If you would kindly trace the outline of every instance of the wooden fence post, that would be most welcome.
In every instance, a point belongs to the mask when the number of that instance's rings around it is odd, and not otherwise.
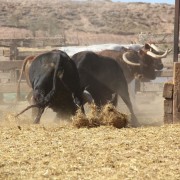
[[[175,62],[174,64],[173,79],[174,86],[173,97],[173,123],[180,123],[180,64],[179,62]]]
[[[164,104],[164,123],[167,124],[172,124],[173,122],[173,91],[174,87],[173,83],[170,83],[168,82],[164,84],[163,95],[164,99],[165,97]]]

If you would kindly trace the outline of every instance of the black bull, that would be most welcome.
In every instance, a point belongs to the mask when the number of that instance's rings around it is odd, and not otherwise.
[[[21,114],[30,108],[35,108],[33,107],[39,108],[35,118],[34,123],[39,123],[42,114],[47,106],[51,108],[54,111],[58,113],[57,115],[61,116],[62,114],[69,115],[74,115],[79,106],[84,114],[83,101],[83,92],[80,86],[80,81],[78,72],[75,63],[71,60],[67,54],[59,50],[54,50],[49,52],[42,54],[34,58],[29,69],[29,79],[33,92],[33,98],[34,104],[28,107],[16,116]]]
[[[72,56],[72,58],[76,64],[79,74],[81,82],[81,86],[82,88],[86,88],[90,93],[92,96],[94,100],[96,105],[100,106],[106,104],[107,102],[112,100],[113,93],[114,94],[119,94],[129,109],[131,114],[132,121],[132,125],[136,126],[140,125],[139,124],[133,110],[129,95],[127,82],[126,80],[122,69],[117,62],[113,59],[109,57],[102,56],[92,52],[88,51],[84,51],[76,54]]]

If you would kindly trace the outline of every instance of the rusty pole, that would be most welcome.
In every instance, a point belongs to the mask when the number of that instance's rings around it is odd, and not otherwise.
[[[179,0],[175,0],[175,15],[174,30],[174,56],[173,60],[174,62],[178,62],[179,46],[179,25],[180,9],[180,2]]]

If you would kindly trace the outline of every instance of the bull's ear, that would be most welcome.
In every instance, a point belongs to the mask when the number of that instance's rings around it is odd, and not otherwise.
[[[151,48],[149,44],[147,43],[145,43],[144,47],[146,50],[150,50]]]
[[[138,51],[138,54],[142,56],[143,55],[146,53],[141,49]]]

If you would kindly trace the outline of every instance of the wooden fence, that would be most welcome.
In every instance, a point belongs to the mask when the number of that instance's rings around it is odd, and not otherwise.
[[[19,47],[15,49],[8,47],[4,47],[2,55],[10,59],[5,61],[0,61],[0,93],[15,93],[16,91],[19,74],[22,64],[24,58],[30,55],[38,54],[49,50],[53,49],[52,47],[40,48],[31,48]],[[144,92],[162,92],[163,88],[164,82],[159,83],[147,82],[142,82],[136,81],[134,90],[136,94],[137,91]],[[164,71],[157,71],[157,77],[173,77],[172,62],[169,66],[169,64],[167,65],[168,69]],[[24,80],[21,84],[21,92],[25,93],[29,92],[29,88]]]
[[[0,103],[4,103],[4,96],[2,96],[6,93],[16,93],[17,89],[17,83],[19,75],[19,72],[21,68],[23,60],[19,60],[17,61],[0,61]],[[26,94],[30,91],[30,89],[24,79],[21,84],[21,91]]]

